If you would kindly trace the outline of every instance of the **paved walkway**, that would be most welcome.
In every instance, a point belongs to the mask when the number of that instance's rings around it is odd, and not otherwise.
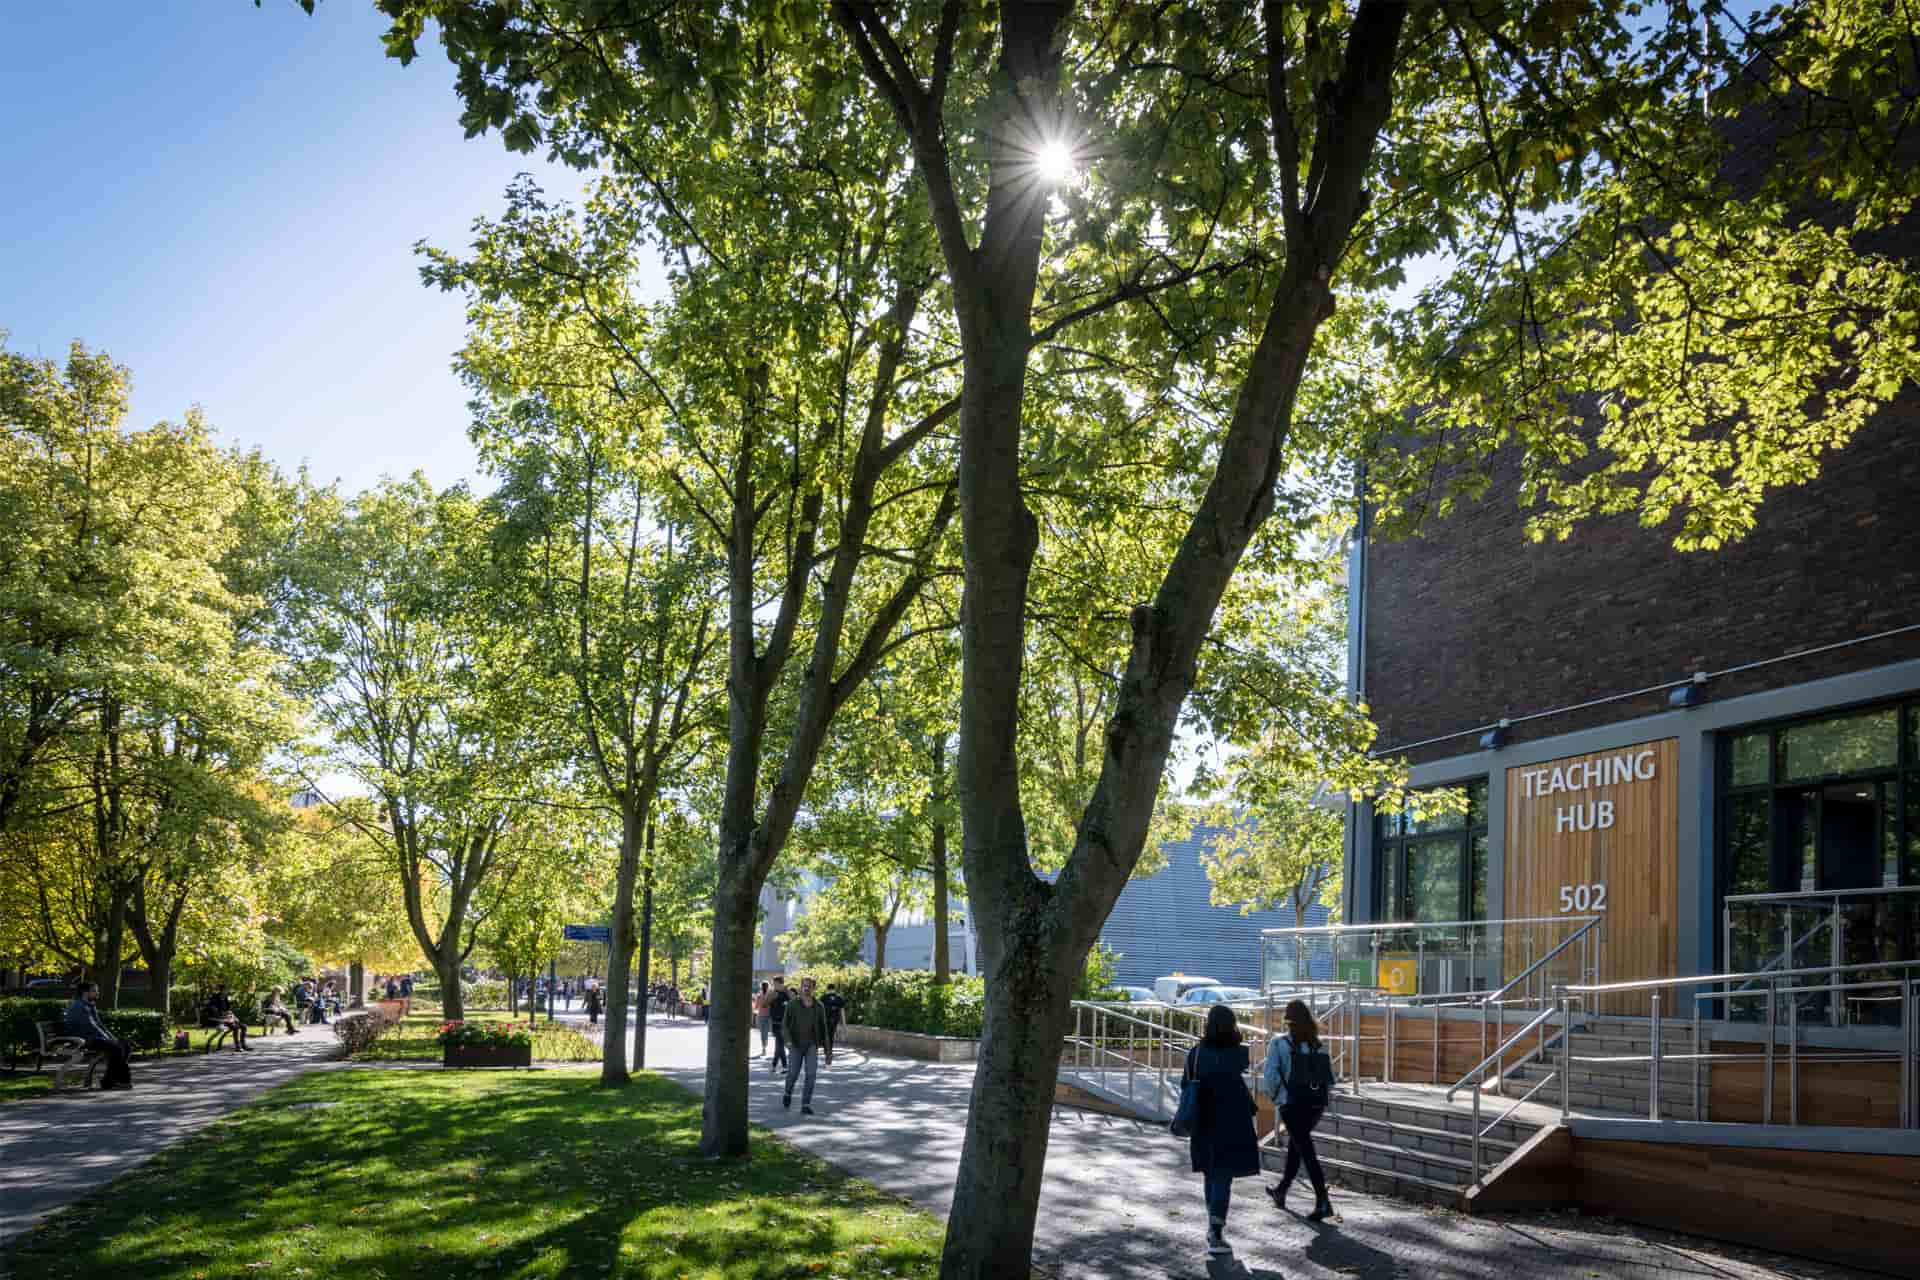
[[[1210,1266],[1201,1248],[1205,1222],[1198,1177],[1188,1170],[1185,1143],[1170,1139],[1161,1127],[1059,1107],[1054,1117],[1036,1241],[1036,1263],[1055,1280],[1242,1280],[1479,1278],[1506,1275],[1572,1280],[1768,1280],[1779,1277],[1854,1278],[1858,1271],[1570,1214],[1480,1218],[1334,1189],[1341,1220],[1320,1226],[1273,1211],[1254,1178],[1238,1182],[1228,1232],[1237,1256]],[[972,1066],[930,1064],[844,1052],[819,1077],[815,1118],[782,1109],[776,1077],[756,1061],[750,1115],[788,1141],[944,1216],[948,1212],[972,1079]],[[648,1065],[698,1092],[704,1079],[704,1027],[656,1018],[649,1024]],[[1302,1184],[1293,1201],[1302,1212],[1310,1206],[1311,1192]]]
[[[39,1219],[120,1176],[229,1111],[300,1074],[330,1064],[340,1049],[330,1026],[303,1027],[299,1036],[253,1037],[253,1053],[222,1052],[133,1062],[134,1089],[114,1092],[62,1090],[0,1105],[0,1244]]]

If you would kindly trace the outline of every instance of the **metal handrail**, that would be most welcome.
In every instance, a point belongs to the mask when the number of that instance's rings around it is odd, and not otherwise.
[[[1582,917],[1570,916],[1561,918],[1570,922],[1576,919],[1583,920],[1581,926],[1546,954],[1535,961],[1513,979],[1500,988],[1488,994],[1476,1003],[1483,1005],[1490,1004],[1530,978],[1575,942],[1591,931],[1604,917],[1596,915]]]
[[[1446,1092],[1449,1102],[1458,1089],[1473,1080],[1471,1136],[1471,1182],[1477,1184],[1482,1173],[1481,1144],[1484,1135],[1507,1119],[1541,1087],[1553,1078],[1552,1072],[1492,1122],[1483,1127],[1481,1123],[1481,1098],[1488,1068],[1499,1062],[1506,1052],[1530,1034],[1540,1029],[1558,1013],[1564,1015],[1567,1005],[1563,998],[1558,1009],[1544,1009]]]
[[[1898,1111],[1899,1128],[1920,1127],[1920,1100],[1914,1096],[1914,1085],[1920,1078],[1920,1002],[1916,1002],[1915,985],[1920,973],[1920,959],[1805,967],[1796,969],[1635,980],[1605,984],[1578,984],[1555,987],[1563,1012],[1573,996],[1645,992],[1650,994],[1648,1113],[1652,1121],[1661,1119],[1661,1066],[1664,1059],[1660,992],[1715,985],[1720,991],[1692,991],[1694,1054],[1674,1056],[1676,1060],[1693,1062],[1694,1118],[1701,1119],[1701,1063],[1713,1056],[1701,1054],[1701,1005],[1716,1000],[1765,999],[1765,1049],[1758,1056],[1763,1065],[1761,1124],[1773,1124],[1778,1028],[1777,1008],[1783,979],[1825,979],[1820,982],[1786,984],[1789,1086],[1789,1124],[1799,1124],[1800,999],[1802,995],[1897,988],[1902,1013]],[[1563,1035],[1561,1047],[1562,1119],[1570,1113],[1568,1070],[1571,1060],[1568,1038]],[[1840,981],[1841,975],[1870,974],[1898,975],[1847,982]],[[1734,988],[1734,983],[1749,983],[1754,978],[1764,983],[1764,989]]]
[[[1262,938],[1273,936],[1313,935],[1381,930],[1426,929],[1556,923],[1565,923],[1571,920],[1589,918],[1569,915],[1442,921],[1390,921],[1336,925],[1262,929]]]
[[[1483,1078],[1487,1068],[1498,1061],[1516,1043],[1539,1028],[1541,1024],[1549,1020],[1556,1014],[1557,1010],[1548,1008],[1537,1015],[1446,1091],[1446,1098],[1450,1101],[1456,1092],[1477,1076]]]
[[[1731,895],[1725,895],[1722,900],[1725,906],[1740,904],[1863,896],[1884,896],[1911,893],[1920,893],[1920,885],[1865,888],[1789,891]]]
[[[1910,960],[1888,960],[1840,965],[1816,966],[1793,970],[1745,972],[1624,981],[1604,984],[1561,984],[1554,989],[1571,995],[1594,995],[1656,990],[1686,986],[1724,984],[1753,978],[1772,979],[1858,971],[1920,968],[1920,959]]]

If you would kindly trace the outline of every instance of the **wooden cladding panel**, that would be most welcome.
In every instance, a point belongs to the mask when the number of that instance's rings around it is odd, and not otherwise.
[[[1574,1140],[1572,1201],[1591,1212],[1908,1276],[1916,1274],[1914,1232],[1920,1228],[1920,1159],[1902,1156],[1607,1141]]]
[[[1854,1062],[1826,1060],[1800,1063],[1798,1123],[1802,1125],[1893,1128],[1899,1125],[1899,1065],[1895,1062]],[[1708,1119],[1718,1122],[1763,1123],[1765,1063],[1757,1058],[1754,1062],[1715,1061],[1709,1070]],[[1784,1045],[1777,1051],[1774,1075],[1774,1124],[1789,1124],[1792,1084]],[[1714,1046],[1724,1053],[1726,1045]]]
[[[1514,918],[1562,915],[1561,886],[1602,885],[1607,887],[1600,946],[1601,981],[1611,982],[1675,976],[1678,962],[1678,741],[1669,739],[1508,769],[1504,915]],[[1555,769],[1566,773],[1650,751],[1653,777],[1601,784],[1547,795],[1528,794],[1528,774],[1533,774],[1536,792]],[[1598,1012],[1644,1015],[1650,1006],[1645,996],[1611,997]],[[1526,967],[1518,929],[1508,936],[1507,973],[1516,974]],[[1600,803],[1611,805],[1611,825],[1601,826],[1594,818]],[[1562,812],[1576,808],[1585,822],[1562,819]]]

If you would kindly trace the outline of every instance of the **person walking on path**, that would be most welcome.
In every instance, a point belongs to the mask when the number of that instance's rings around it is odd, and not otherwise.
[[[63,1033],[84,1039],[88,1048],[106,1057],[106,1071],[100,1087],[104,1090],[131,1089],[130,1061],[131,1044],[113,1036],[106,1028],[97,1011],[98,984],[88,981],[80,983],[75,998],[66,1010],[63,1020]]]
[[[770,1069],[777,1072],[785,1068],[789,1062],[785,1036],[784,1017],[786,1009],[793,995],[785,985],[784,975],[776,975],[773,980],[774,986],[769,998],[768,1008],[773,1037],[774,1053]]]
[[[589,987],[585,996],[585,1006],[589,1017],[590,1025],[598,1025],[601,1009],[601,996],[598,987]]]
[[[770,1012],[771,1000],[771,988],[768,982],[762,981],[758,992],[754,995],[752,1005],[759,1036],[760,1047],[757,1056],[766,1057],[772,1029]]]
[[[804,1068],[804,1088],[802,1098],[802,1115],[812,1115],[811,1099],[814,1091],[820,1053],[824,1050],[827,1066],[831,1063],[831,1045],[827,1009],[815,996],[815,980],[809,977],[802,980],[798,997],[789,999],[784,1010],[785,1046],[788,1058],[782,1106],[790,1109],[795,1085]]]
[[[1182,1081],[1197,1080],[1199,1088],[1197,1113],[1189,1142],[1192,1171],[1203,1174],[1208,1220],[1206,1249],[1213,1256],[1232,1252],[1224,1237],[1234,1178],[1256,1176],[1261,1168],[1253,1119],[1257,1108],[1243,1078],[1249,1066],[1249,1053],[1230,1005],[1214,1004],[1208,1012],[1203,1039],[1189,1053]]]
[[[1319,1222],[1333,1215],[1325,1178],[1311,1135],[1324,1114],[1335,1079],[1330,1058],[1321,1043],[1317,1024],[1305,1001],[1293,1000],[1284,1011],[1288,1032],[1269,1040],[1262,1076],[1263,1088],[1273,1100],[1289,1139],[1282,1182],[1266,1190],[1278,1208],[1285,1208],[1286,1195],[1303,1161],[1316,1195],[1315,1208],[1307,1217]]]
[[[827,1060],[830,1061],[838,1031],[843,1024],[847,1002],[830,983],[821,1001],[827,1012],[827,1033],[826,1040]]]

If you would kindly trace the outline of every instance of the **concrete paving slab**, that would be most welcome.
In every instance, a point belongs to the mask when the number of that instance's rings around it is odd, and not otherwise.
[[[0,1105],[0,1244],[52,1212],[110,1182],[233,1109],[306,1072],[337,1065],[340,1046],[329,1026],[312,1026],[295,1036],[254,1037],[252,1052],[224,1051],[133,1063],[134,1089],[124,1091],[65,1090]]]

